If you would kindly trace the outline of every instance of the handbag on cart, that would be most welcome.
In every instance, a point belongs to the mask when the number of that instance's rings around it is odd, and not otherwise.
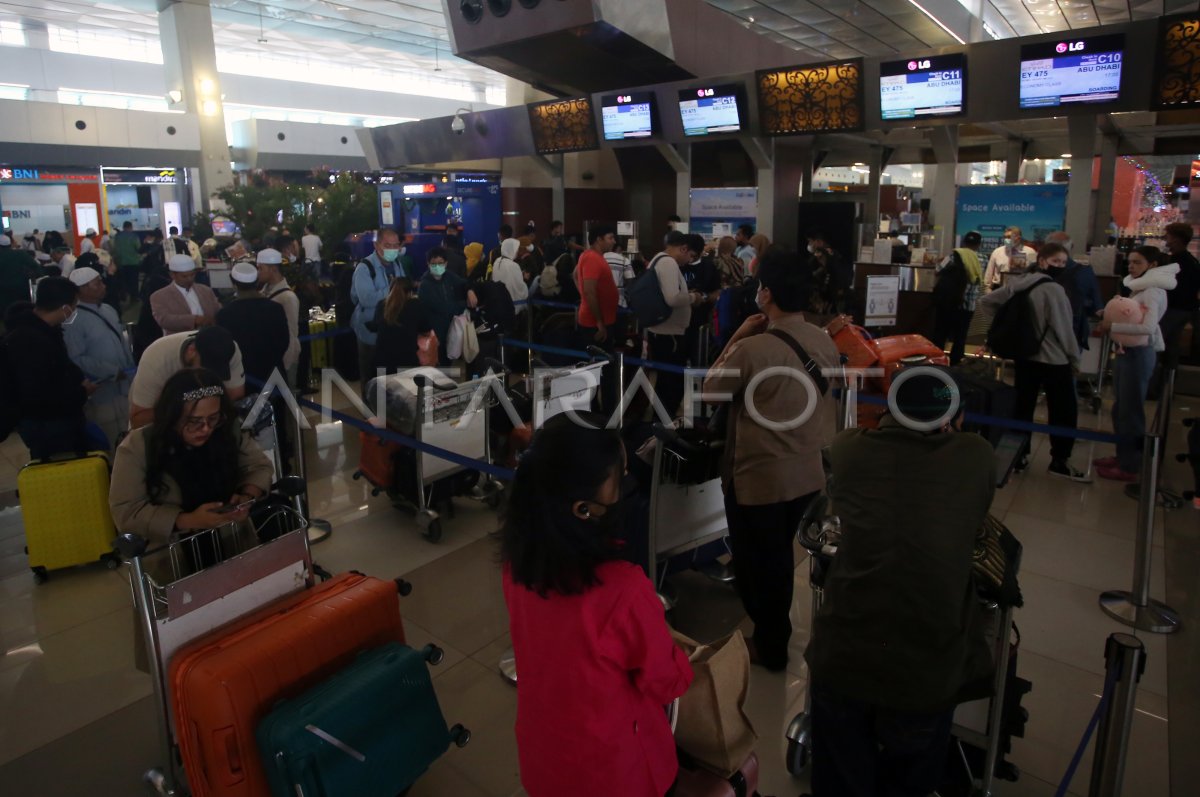
[[[977,533],[974,551],[973,571],[976,577],[977,591],[985,598],[1002,606],[1023,607],[1023,599],[1016,576],[1022,549],[1021,542],[998,520],[989,513]]]

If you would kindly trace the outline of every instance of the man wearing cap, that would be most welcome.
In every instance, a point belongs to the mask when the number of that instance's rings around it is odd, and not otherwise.
[[[105,433],[110,446],[115,446],[117,439],[128,427],[128,398],[134,360],[129,344],[125,338],[117,311],[104,301],[107,289],[101,274],[89,265],[72,270],[69,280],[78,287],[78,313],[73,323],[62,327],[69,357],[97,387],[84,406],[85,416]]]
[[[264,249],[257,254],[257,278],[264,296],[282,307],[287,318],[288,340],[287,349],[283,359],[283,363],[289,386],[296,388],[296,376],[301,347],[299,339],[300,321],[300,303],[299,298],[282,274],[283,257],[281,252],[274,249]]]
[[[984,437],[959,431],[965,402],[949,370],[922,366],[904,371],[891,385],[889,408],[876,430],[848,429],[837,436],[830,449],[831,471],[829,497],[841,522],[841,536],[824,584],[824,598],[806,654],[811,674],[814,797],[873,794],[928,796],[939,786],[956,704],[988,695],[994,672],[984,633],[986,624],[971,576],[976,536],[988,512],[994,492],[993,449]]]
[[[352,276],[351,299],[355,307],[350,321],[358,342],[360,382],[364,391],[367,383],[375,372],[375,349],[377,333],[369,329],[368,323],[373,322],[378,304],[387,298],[391,283],[397,278],[407,276],[399,262],[401,251],[400,235],[393,229],[385,228],[379,231],[375,243],[375,251],[356,266]]]
[[[229,331],[242,354],[244,368],[247,376],[259,382],[266,382],[275,370],[287,373],[284,364],[290,341],[295,337],[282,304],[263,295],[259,289],[262,266],[256,267],[248,263],[239,263],[231,270],[231,278],[237,292],[234,300],[216,313],[216,324]]]
[[[172,284],[155,292],[150,298],[153,316],[165,335],[192,330],[211,325],[220,306],[218,299],[210,287],[196,284],[195,262],[186,254],[175,254],[170,257],[168,264]]]
[[[245,396],[245,373],[240,350],[228,330],[217,326],[207,326],[195,332],[182,332],[161,337],[149,345],[142,355],[130,391],[130,426],[135,429],[153,422],[154,406],[167,380],[181,369],[201,367],[211,371],[221,378],[231,402],[239,400]]]
[[[4,318],[10,306],[17,302],[28,301],[30,297],[30,282],[41,275],[37,262],[25,251],[15,248],[11,236],[0,234],[0,319]]]
[[[85,235],[80,242],[79,256],[96,250],[94,239],[97,234],[94,228],[88,228],[85,233]]]

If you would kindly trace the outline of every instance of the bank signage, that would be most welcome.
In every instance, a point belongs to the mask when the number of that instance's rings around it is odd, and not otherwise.
[[[85,172],[76,170],[67,172],[39,167],[27,167],[5,166],[0,168],[0,181],[9,182],[30,182],[39,183],[52,182],[56,183],[69,182],[98,182],[98,174]]]
[[[117,171],[105,169],[103,173],[103,179],[106,184],[175,184],[179,181],[176,169]]]

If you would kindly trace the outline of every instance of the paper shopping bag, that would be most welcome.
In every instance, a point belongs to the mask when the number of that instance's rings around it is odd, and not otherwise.
[[[676,640],[687,653],[694,672],[694,679],[690,688],[680,699],[675,737],[678,747],[700,764],[726,778],[736,773],[756,746],[758,737],[744,709],[749,685],[749,656],[741,631],[736,632],[709,645],[703,645],[678,633],[674,634]]]

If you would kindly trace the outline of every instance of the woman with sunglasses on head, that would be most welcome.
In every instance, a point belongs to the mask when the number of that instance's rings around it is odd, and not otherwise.
[[[536,435],[519,464],[499,537],[503,567],[503,585],[519,681],[516,732],[522,784],[530,797],[609,797],[662,797],[671,787],[679,770],[674,741],[663,707],[686,691],[694,675],[684,653],[672,640],[656,591],[641,568],[622,559],[620,486],[626,458],[618,431],[604,429],[604,417],[582,412],[576,419],[567,414],[552,417]]]
[[[117,449],[110,491],[110,507],[118,532],[140,534],[154,545],[163,543],[175,535],[242,521],[248,517],[249,508],[218,511],[229,506],[237,507],[265,496],[271,485],[274,467],[249,434],[243,434],[238,417],[218,375],[203,369],[187,369],[174,374],[166,383],[154,407],[154,423],[131,431]]]

